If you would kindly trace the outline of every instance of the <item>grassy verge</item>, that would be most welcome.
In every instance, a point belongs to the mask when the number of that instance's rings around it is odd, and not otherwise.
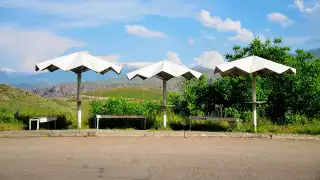
[[[259,125],[257,129],[258,133],[264,133],[287,134],[301,134],[320,135],[320,126],[316,124],[310,124],[312,123],[301,126],[302,125],[290,125],[284,126],[269,124],[270,125],[263,124]],[[192,127],[192,131],[200,131],[223,132],[253,132],[251,123],[239,124],[239,128],[235,128],[230,124],[226,122],[212,122],[206,121],[208,122],[199,122],[193,123]],[[24,125],[19,122],[12,122],[8,123],[0,122],[0,131],[20,130],[24,130]],[[147,130],[153,132],[165,131],[169,131],[176,130],[176,131],[183,130],[189,130],[189,125],[183,125],[171,124],[172,127],[162,128],[164,127],[153,128]],[[121,128],[116,128],[111,130],[131,131],[136,129],[134,127],[130,128],[125,127]]]
[[[262,133],[268,133],[287,134],[303,134],[320,135],[320,123],[318,122],[312,122],[305,124],[297,124],[281,125],[273,124],[269,122],[266,122],[258,124],[257,131],[257,132]],[[239,129],[235,129],[232,131],[237,132],[252,132],[252,124],[250,123],[245,123],[241,125],[240,124]]]
[[[136,101],[153,100],[157,100],[161,99],[162,95],[162,89],[156,88],[142,87],[134,86],[132,87],[110,88],[108,88],[92,91],[91,91],[81,94],[86,98],[92,97],[92,98],[96,97],[101,98],[115,97],[116,98],[124,98],[131,101]],[[169,95],[172,92],[168,92]]]
[[[17,130],[22,130],[24,129],[24,125],[20,122],[9,122],[11,123],[0,122],[0,131],[4,131]]]
[[[124,87],[120,88],[110,88],[93,91],[92,91],[82,94],[88,96],[107,97],[117,97],[128,98],[137,99],[152,100],[156,100],[160,99],[161,95],[161,89],[152,88],[140,87]]]

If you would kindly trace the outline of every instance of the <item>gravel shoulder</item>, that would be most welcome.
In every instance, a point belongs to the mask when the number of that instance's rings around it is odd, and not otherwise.
[[[226,132],[208,132],[186,131],[155,131],[133,130],[106,130],[84,129],[79,130],[50,130],[28,131],[0,131],[0,138],[12,138],[16,137],[20,138],[25,137],[111,137],[109,136],[116,137],[155,137],[153,136],[162,137],[180,137],[185,138],[204,137],[208,137],[215,138],[213,137],[223,138],[244,138],[267,139],[278,139],[289,140],[287,139],[296,140],[313,140],[320,141],[320,135],[313,135],[291,134],[274,134],[248,133]]]

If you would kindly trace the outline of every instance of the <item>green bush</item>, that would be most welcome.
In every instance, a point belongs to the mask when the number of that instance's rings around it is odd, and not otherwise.
[[[151,116],[157,114],[161,111],[161,104],[157,101],[132,102],[130,102],[127,100],[123,98],[110,98],[104,101],[92,101],[90,104],[90,111],[91,117],[95,117],[97,114],[112,115],[142,115]]]
[[[24,124],[22,122],[15,120],[16,121],[6,122],[0,121],[0,131],[18,130],[21,130],[25,128]]]
[[[182,130],[186,128],[189,123],[185,121],[187,120],[181,116],[177,115],[173,113],[169,113],[168,120],[168,122],[167,123],[170,128],[174,130]]]
[[[181,97],[178,93],[172,93],[169,95],[168,102],[169,104],[173,105],[171,109],[175,114],[178,114],[182,116],[186,117],[190,115],[190,111],[188,107],[188,102]]]
[[[92,101],[90,104],[90,121],[87,125],[92,126],[95,121],[96,114],[97,115],[144,115],[148,117],[147,122],[147,127],[157,127],[156,123],[156,116],[161,113],[161,105],[160,101],[152,101],[134,102],[130,102],[123,98],[110,98],[104,101]],[[125,124],[123,119],[115,119],[111,120],[108,120],[108,126],[103,124],[106,124],[106,122],[102,122],[102,127],[116,127],[120,126],[122,127],[126,126],[128,128],[132,128],[133,126],[138,127],[140,126],[139,122],[126,121]]]
[[[164,128],[163,123],[163,117],[162,113],[160,113],[155,117],[153,125],[151,128],[151,129],[160,130],[183,130],[187,127],[186,119],[179,115],[177,115],[169,111],[167,114],[167,126],[168,127]]]
[[[264,119],[263,120],[259,119],[257,128],[257,132],[262,133],[274,133],[278,134],[283,133],[289,134],[287,133],[298,134],[306,134],[319,135],[320,133],[320,124],[319,120],[315,119],[316,120],[308,120],[308,122],[303,125],[299,123],[284,125],[279,125],[272,122],[270,120]],[[252,122],[244,122],[239,125],[239,128],[233,129],[234,132],[253,132],[253,127]]]
[[[226,108],[225,107],[225,112],[227,117],[240,117],[240,114],[237,109],[230,107]]]
[[[4,131],[5,130],[13,130],[28,129],[29,127],[29,119],[32,117],[42,116],[47,115],[48,117],[48,114],[44,114],[36,111],[25,111],[9,112],[5,110],[1,110],[0,115],[0,130]],[[74,116],[70,113],[58,113],[54,112],[49,114],[50,115],[57,116],[57,122],[56,127],[60,129],[72,128],[74,123],[74,127],[77,124]],[[49,124],[45,124],[46,127]]]
[[[252,112],[250,111],[243,111],[245,112],[241,112],[240,115],[240,119],[245,122],[251,122],[252,120]]]
[[[308,123],[309,121],[307,117],[303,115],[295,114],[286,114],[285,119],[285,124],[296,124],[303,125]]]
[[[0,112],[0,122],[4,122],[9,123],[13,121],[14,121],[14,114],[7,112],[3,110],[1,111]]]

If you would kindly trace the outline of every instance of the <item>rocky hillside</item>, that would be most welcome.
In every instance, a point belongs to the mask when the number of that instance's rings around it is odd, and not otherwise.
[[[162,88],[162,81],[156,78],[151,79],[143,81],[141,80],[136,80],[124,82],[120,80],[118,81],[120,82],[113,82],[117,80],[115,80],[108,82],[109,81],[103,82],[83,82],[81,86],[81,89],[82,93],[99,90],[101,89],[112,88],[130,87],[133,86],[141,87],[141,86],[153,88]],[[39,96],[55,98],[56,97],[69,97],[75,94],[77,89],[76,84],[77,83],[63,83],[48,87],[37,88],[32,90],[35,93],[41,95]],[[168,82],[168,90],[171,91],[179,91],[181,87],[183,82],[183,78],[176,78],[178,79],[173,79]]]
[[[0,84],[0,114],[7,114],[11,116],[18,111],[22,114],[27,115],[45,115],[63,112],[71,112],[71,109],[68,104],[59,101],[54,99],[50,99],[44,98],[30,91],[25,90],[8,85]]]
[[[84,93],[97,90],[108,88],[115,88],[135,86],[142,87],[158,88],[162,88],[162,81],[157,78],[153,78],[146,80],[142,80],[138,78],[134,79],[135,80],[129,81],[125,76],[121,76],[118,78],[114,78],[103,81],[89,82],[83,82],[80,90]],[[45,97],[70,97],[76,93],[76,83],[62,83],[47,87],[36,88],[31,91]],[[185,79],[181,77],[179,78],[174,78],[169,81],[167,87],[169,91],[180,91],[182,87],[183,83]],[[213,70],[204,68],[200,68],[198,69],[196,68],[194,69],[205,74],[210,78],[215,79],[219,77],[219,75],[214,75]]]

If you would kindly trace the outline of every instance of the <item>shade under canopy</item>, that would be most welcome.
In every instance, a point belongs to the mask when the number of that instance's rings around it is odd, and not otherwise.
[[[78,128],[81,128],[81,108],[80,91],[81,77],[81,73],[91,70],[96,72],[97,73],[104,74],[111,70],[118,74],[120,74],[122,67],[111,63],[91,55],[90,53],[86,52],[82,51],[84,52],[77,52],[50,60],[46,61],[36,64],[35,69],[37,71],[42,71],[47,70],[51,72],[53,72],[59,69],[66,71],[71,71],[77,74],[77,109],[78,111],[77,116],[78,124]]]
[[[128,72],[127,76],[130,81],[136,77],[138,77],[144,80],[149,78],[156,77],[162,80],[163,80],[163,124],[165,128],[166,126],[166,111],[167,81],[171,79],[172,78],[181,76],[187,79],[196,78],[198,78],[203,74],[198,72],[180,65],[179,65],[167,60],[162,60],[164,61],[157,62],[129,73]]]
[[[253,112],[252,110],[253,119],[254,131],[256,132],[257,123],[256,116],[256,103],[257,105],[256,96],[256,76],[259,75],[264,75],[281,74],[285,73],[292,74],[296,74],[296,69],[291,67],[280,64],[263,58],[256,56],[251,56],[245,58],[229,62],[224,63],[216,66],[214,73],[218,73],[222,76],[224,77],[230,75],[241,75],[243,76],[252,74],[252,100]]]

